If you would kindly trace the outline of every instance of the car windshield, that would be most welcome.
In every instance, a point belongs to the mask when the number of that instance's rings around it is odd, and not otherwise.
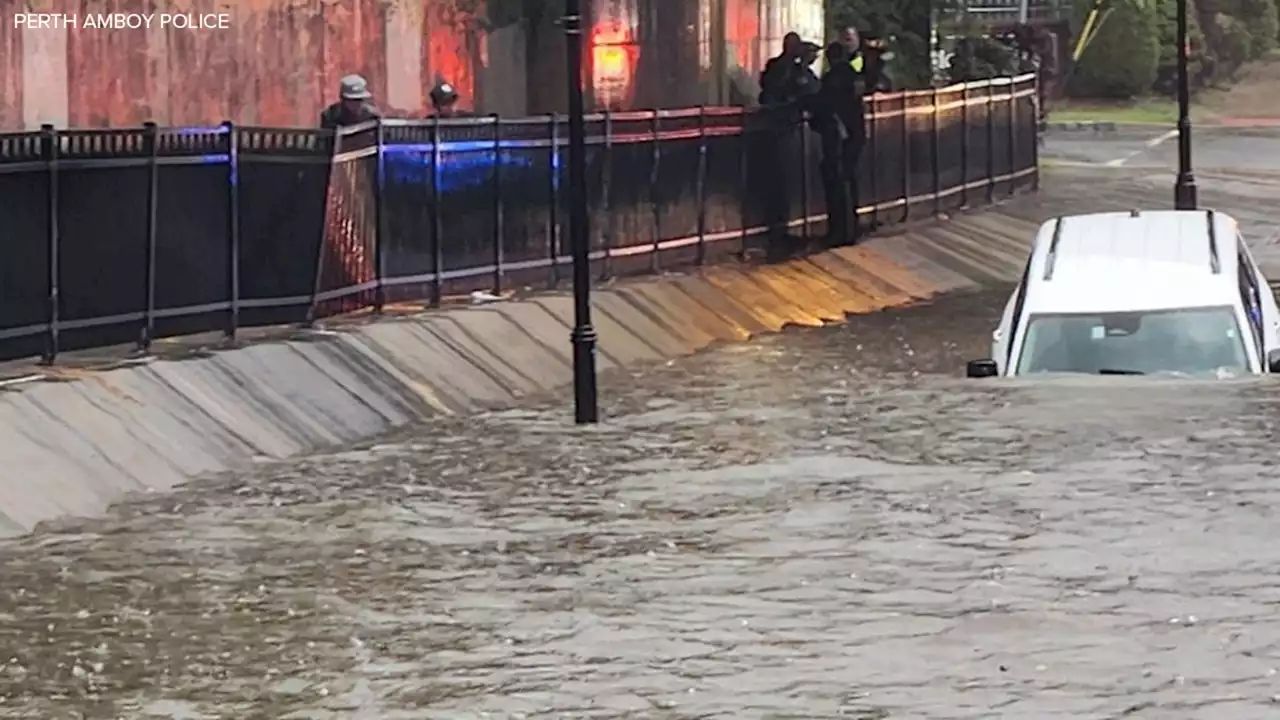
[[[1110,374],[1180,373],[1187,374],[1226,373],[1238,374],[1250,372],[1244,342],[1233,308],[1224,306],[1140,312],[1077,314],[1034,314],[1029,318],[1016,374],[1055,372]]]

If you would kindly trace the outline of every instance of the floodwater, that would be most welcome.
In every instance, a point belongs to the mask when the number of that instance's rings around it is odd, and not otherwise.
[[[119,510],[110,517],[0,546],[0,718],[415,718],[1201,718],[1280,718],[1280,559],[1275,389],[1261,380],[1195,381],[1120,377],[1046,381],[968,381],[959,376],[964,358],[981,354],[1003,297],[998,292],[856,319],[844,327],[799,331],[721,350],[605,384],[607,423],[584,431],[569,425],[563,404],[432,424],[367,447],[282,465]]]

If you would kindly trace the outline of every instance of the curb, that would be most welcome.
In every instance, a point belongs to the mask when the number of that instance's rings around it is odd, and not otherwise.
[[[1082,121],[1084,122],[1051,122],[1045,123],[1044,128],[1046,132],[1083,132],[1090,131],[1098,133],[1103,132],[1113,132],[1117,130],[1118,124],[1113,122]]]
[[[1082,169],[1099,170],[1113,172],[1120,170],[1128,170],[1133,169],[1122,166],[1109,166],[1104,163],[1054,158],[1050,157],[1040,159],[1041,170],[1072,169]]]
[[[1116,122],[1111,121],[1078,121],[1074,122],[1049,122],[1045,124],[1045,132],[1072,133],[1092,132],[1097,134],[1108,133],[1120,133],[1129,132],[1146,134],[1164,129],[1173,129],[1177,125],[1170,123]],[[1198,128],[1212,128],[1218,126],[1205,123],[1194,126]]]
[[[1076,122],[1047,122],[1042,127],[1042,133],[1078,133],[1091,132],[1097,134],[1127,132],[1140,132],[1145,133],[1161,129],[1175,129],[1177,124],[1169,123],[1130,123],[1106,121],[1080,121]],[[1270,136],[1280,134],[1280,119],[1226,119],[1212,121],[1192,121],[1193,130],[1197,132],[1258,133]]]

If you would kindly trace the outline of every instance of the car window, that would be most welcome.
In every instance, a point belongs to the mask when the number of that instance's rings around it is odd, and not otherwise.
[[[1016,374],[1051,372],[1148,374],[1164,372],[1192,374],[1229,373],[1248,373],[1250,368],[1235,310],[1226,306],[1131,313],[1067,314],[1037,314],[1029,317]]]
[[[1259,360],[1264,359],[1261,355],[1265,346],[1263,330],[1260,289],[1257,283],[1257,277],[1252,268],[1252,264],[1244,253],[1240,252],[1238,256],[1238,276],[1241,299],[1259,355]]]
[[[1006,340],[1005,356],[1003,360],[1005,369],[1011,361],[1022,318],[1034,255],[1034,250],[1029,256],[1023,271],[1022,277],[1014,293],[1012,300],[1013,305],[1009,330],[1009,336]]]
[[[1249,267],[1256,274],[1258,269],[1248,245],[1242,234],[1237,233],[1236,237],[1237,241],[1237,246],[1240,253],[1246,260]]]

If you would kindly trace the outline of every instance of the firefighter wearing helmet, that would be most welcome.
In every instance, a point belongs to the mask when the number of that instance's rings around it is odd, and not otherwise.
[[[460,97],[454,86],[444,80],[439,80],[428,95],[433,108],[432,116],[444,118],[464,116],[470,114],[458,108]]]

